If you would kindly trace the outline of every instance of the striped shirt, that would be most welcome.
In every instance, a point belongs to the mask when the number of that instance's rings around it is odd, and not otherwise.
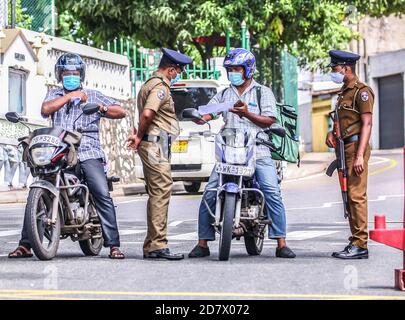
[[[239,94],[236,88],[232,85],[229,87],[218,93],[210,100],[209,104],[228,102],[236,103],[239,99],[240,100],[248,105],[249,112],[251,112],[265,116],[277,118],[276,105],[276,101],[273,93],[271,89],[265,86],[259,84],[253,79],[251,84],[244,92],[241,96]],[[231,112],[223,112],[222,114],[225,124],[225,128],[235,128],[242,129],[249,132],[251,134],[256,136],[257,132],[264,130],[244,117],[242,118]],[[256,160],[265,157],[271,157],[271,153],[269,149],[262,145],[256,146]],[[261,109],[261,114],[258,105],[256,87],[261,86],[261,101],[260,105]]]
[[[68,103],[52,115],[53,126],[61,127],[66,130],[70,130],[83,131],[80,145],[78,151],[78,156],[80,161],[83,161],[91,159],[101,159],[106,163],[106,158],[101,146],[99,130],[100,128],[100,120],[104,115],[99,111],[90,115],[83,115],[78,119],[82,113],[80,105],[75,106],[71,105],[69,108]],[[105,106],[117,105],[117,102],[113,99],[105,96],[101,93],[99,91],[87,89],[83,89],[87,96],[87,103],[96,103]],[[45,102],[64,96],[66,92],[61,88],[49,90],[43,102]],[[77,118],[76,124],[73,124]],[[85,131],[93,131],[91,132],[83,132]]]

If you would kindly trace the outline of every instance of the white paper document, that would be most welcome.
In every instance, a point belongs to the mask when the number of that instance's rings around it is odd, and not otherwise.
[[[233,108],[234,103],[230,102],[226,102],[224,103],[212,104],[199,106],[198,108],[198,112],[203,115],[211,113],[218,113],[222,112],[227,111]]]

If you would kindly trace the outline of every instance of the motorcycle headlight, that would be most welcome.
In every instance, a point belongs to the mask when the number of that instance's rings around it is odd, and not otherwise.
[[[54,147],[40,147],[36,148],[31,149],[31,156],[33,161],[35,165],[42,166],[47,165],[51,163],[51,160],[56,148]]]
[[[247,155],[246,148],[236,148],[228,146],[224,146],[224,156],[227,163],[233,164],[242,165],[246,164],[247,160]]]

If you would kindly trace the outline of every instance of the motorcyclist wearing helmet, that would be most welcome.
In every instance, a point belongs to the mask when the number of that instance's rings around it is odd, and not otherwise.
[[[72,53],[65,53],[60,56],[55,66],[55,76],[58,82],[62,82],[63,88],[52,89],[48,92],[42,105],[41,112],[42,116],[47,118],[51,115],[54,126],[59,126],[69,130],[76,130],[82,133],[82,137],[78,152],[78,163],[94,200],[101,222],[105,247],[110,247],[109,257],[113,259],[124,259],[124,254],[119,250],[120,242],[114,204],[109,192],[104,166],[106,161],[105,155],[101,147],[99,132],[101,116],[113,119],[120,119],[126,117],[126,111],[114,100],[95,90],[83,89],[82,84],[85,78],[86,65],[79,55]],[[19,258],[32,257],[31,248],[24,225],[19,245],[16,250],[9,254],[9,258]],[[81,106],[85,103],[95,103],[99,105],[99,112],[91,115],[83,115],[79,118],[82,113]],[[75,119],[79,120],[74,124]]]
[[[234,106],[230,111],[222,113],[225,123],[225,128],[235,128],[244,129],[254,134],[276,122],[276,103],[274,95],[270,88],[258,84],[253,78],[255,70],[255,56],[249,51],[242,48],[236,48],[228,53],[224,60],[224,66],[227,70],[228,78],[231,83],[230,87],[216,94],[208,104],[228,102],[233,102]],[[276,257],[285,258],[295,258],[295,254],[286,244],[286,220],[285,211],[277,178],[276,170],[269,148],[259,145],[256,150],[256,178],[265,197],[267,213],[272,222],[269,228],[269,239],[277,239]],[[198,235],[199,239],[197,244],[189,254],[189,258],[198,258],[210,255],[208,241],[215,241],[215,231],[213,225],[214,219],[209,213],[203,199],[200,205],[199,212]],[[216,193],[206,192],[204,197],[212,212],[215,212]],[[213,169],[205,190],[218,187],[218,175]],[[203,116],[203,120],[194,121],[199,125],[219,117],[215,114],[208,114]],[[257,99],[260,91],[260,105]]]

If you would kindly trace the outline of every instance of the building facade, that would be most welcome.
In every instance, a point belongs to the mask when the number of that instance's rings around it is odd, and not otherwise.
[[[117,54],[28,30],[18,29],[3,29],[4,36],[0,40],[0,185],[6,190],[8,186],[21,187],[25,184],[27,173],[21,162],[21,151],[17,146],[17,138],[27,133],[27,129],[22,126],[9,123],[4,116],[7,111],[14,111],[20,113],[28,118],[29,126],[33,128],[50,125],[49,121],[41,117],[40,111],[42,102],[48,90],[61,85],[55,80],[54,69],[55,63],[60,55],[66,52],[73,52],[82,56],[87,66],[84,87],[101,91],[102,93],[119,101],[129,112],[130,116],[124,119],[118,120],[102,119],[102,143],[107,156],[111,174],[121,175],[124,181],[130,181],[135,178],[131,169],[133,162],[133,154],[125,148],[125,142],[133,122],[134,108],[131,98],[130,62],[126,56]]]

